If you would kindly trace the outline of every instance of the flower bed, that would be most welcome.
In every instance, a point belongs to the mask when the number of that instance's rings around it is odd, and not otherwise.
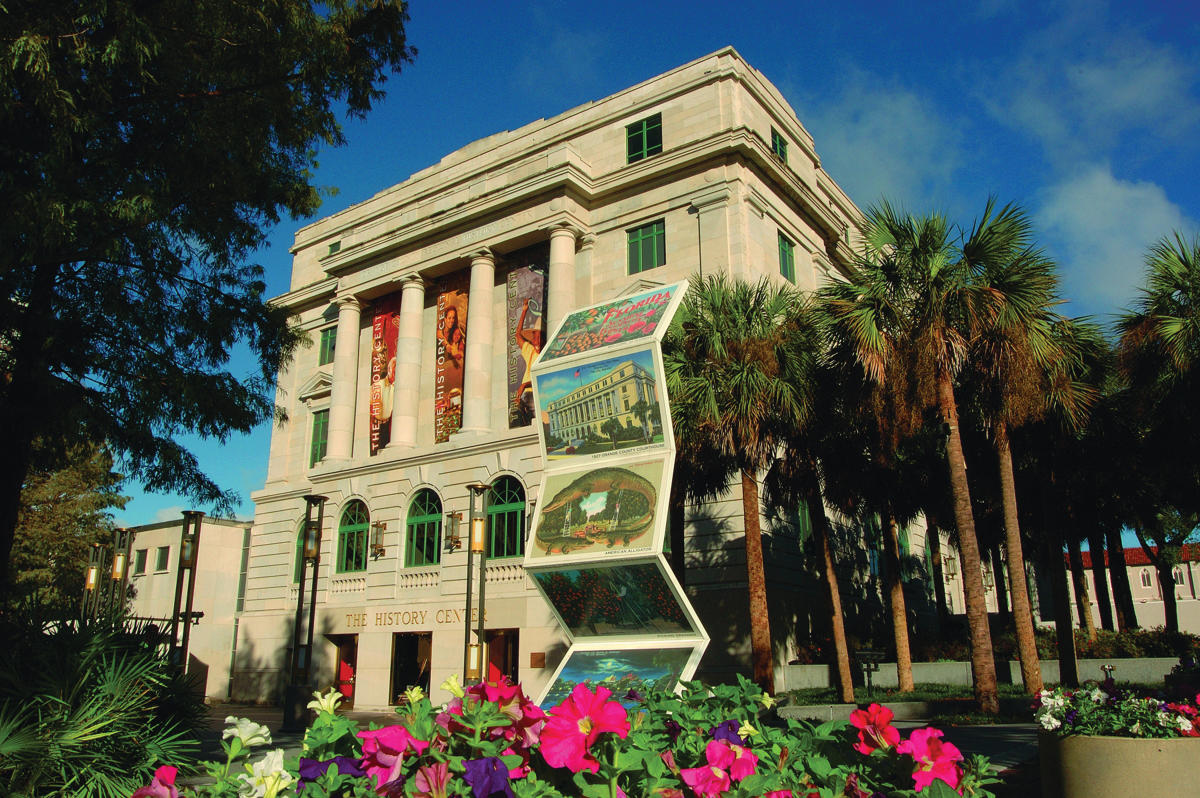
[[[685,798],[752,798],[874,798],[878,796],[991,796],[987,762],[981,756],[968,760],[935,729],[915,729],[906,740],[891,723],[891,711],[877,705],[855,712],[850,721],[816,725],[771,717],[773,700],[748,681],[711,687],[689,682],[679,693],[627,694],[616,698],[606,685],[579,684],[563,702],[545,712],[528,700],[521,688],[494,671],[487,681],[463,690],[453,678],[442,686],[454,696],[444,707],[434,707],[418,688],[409,690],[394,725],[364,730],[335,711],[341,696],[335,692],[315,696],[315,720],[305,735],[303,756],[291,761],[278,748],[251,762],[250,748],[270,744],[267,730],[248,721],[230,718],[223,743],[227,761],[205,766],[215,783],[195,789],[193,795],[320,798],[373,796],[551,798],[556,796]],[[133,798],[177,798],[173,768],[165,767]]]

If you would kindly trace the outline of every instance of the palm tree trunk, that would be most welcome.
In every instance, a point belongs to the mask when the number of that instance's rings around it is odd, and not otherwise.
[[[1075,594],[1077,613],[1080,628],[1085,631],[1088,640],[1094,642],[1096,638],[1096,627],[1092,616],[1090,594],[1082,563],[1082,558],[1079,540],[1073,537],[1068,543],[1068,549],[1072,582]]]
[[[1105,561],[1105,554],[1102,534],[1098,531],[1093,531],[1088,538],[1091,562],[1091,566],[1096,595],[1097,604],[1102,628],[1108,631],[1114,631],[1112,608],[1108,586],[1107,573],[1104,565]]]
[[[925,513],[926,525],[926,538],[929,544],[931,557],[930,570],[933,581],[936,609],[940,627],[944,627],[949,618],[949,613],[946,602],[946,596],[945,581],[940,541],[940,531],[934,515],[927,511]]]
[[[829,525],[817,477],[814,470],[808,469],[803,477],[808,512],[821,552],[823,570],[830,610],[831,627],[840,700],[844,703],[855,703],[854,690],[839,587],[830,537]]]
[[[958,423],[957,409],[950,373],[944,370],[938,376],[939,409],[948,428],[948,436],[946,444],[948,469],[963,566],[962,574],[971,648],[972,671],[975,696],[982,712],[995,714],[999,712],[997,679],[981,569],[981,556],[972,513],[970,492],[967,480],[966,465]]]
[[[1123,545],[1118,529],[1112,528],[1105,531],[1110,574],[1113,586],[1114,602],[1119,630],[1122,631],[1139,628],[1129,580]]]
[[[1006,425],[1001,424],[997,426],[995,444],[999,469],[1005,532],[1005,545],[1008,557],[1007,564],[1013,616],[1024,689],[1031,694],[1036,694],[1044,688],[1037,651],[1032,611],[1027,582],[1023,546],[1019,526],[1019,518],[1011,451]]]
[[[1176,584],[1172,567],[1165,559],[1155,563],[1164,602],[1165,626],[1169,632],[1179,632],[1179,623],[1177,601],[1175,593]]]
[[[753,671],[753,680],[769,695],[774,695],[773,657],[764,571],[757,478],[750,470],[743,469],[741,473],[747,574]]]
[[[1054,614],[1059,658],[1060,682],[1064,686],[1075,687],[1079,685],[1076,651],[1067,586],[1067,577],[1064,554],[1061,543],[1048,543],[1047,548],[1047,564],[1052,587],[1055,610]]]
[[[1001,545],[998,541],[990,549],[988,554],[996,593],[997,614],[1005,621],[1011,612],[1008,596],[1008,592],[1003,573],[1003,558]]]
[[[884,543],[886,555],[887,583],[889,603],[892,619],[894,643],[896,648],[898,688],[900,692],[911,692],[916,688],[913,679],[906,604],[903,590],[902,567],[898,534],[898,525],[889,499],[885,503],[884,523]]]

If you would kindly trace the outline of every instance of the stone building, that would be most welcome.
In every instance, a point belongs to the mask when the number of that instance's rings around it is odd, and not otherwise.
[[[273,430],[266,484],[254,494],[255,516],[234,678],[235,698],[264,700],[278,695],[285,681],[298,586],[298,553],[307,493],[326,496],[313,658],[318,683],[340,685],[362,707],[385,707],[409,683],[437,686],[463,666],[467,555],[446,545],[469,518],[469,483],[489,485],[485,620],[491,661],[535,690],[549,678],[565,642],[554,616],[521,567],[530,502],[537,499],[542,476],[529,398],[529,366],[546,336],[569,310],[703,274],[788,281],[810,290],[846,260],[857,209],[822,168],[811,137],[777,89],[729,47],[600,100],[472,143],[384,192],[296,232],[290,290],[274,301],[292,312],[315,343],[279,374],[277,399],[290,418]],[[714,638],[700,672],[738,668],[748,657],[744,562],[739,489],[735,483],[725,501],[687,509],[684,554],[687,591]],[[777,549],[769,562],[781,662],[800,599],[786,599],[788,558]],[[564,439],[577,438],[589,422],[593,435],[610,408],[589,398],[588,410],[565,397],[562,417],[541,420]],[[621,392],[613,414],[633,413],[634,395]]]

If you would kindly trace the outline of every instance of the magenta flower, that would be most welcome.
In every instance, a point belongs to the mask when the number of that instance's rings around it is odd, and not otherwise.
[[[754,775],[759,758],[747,748],[734,744],[729,747],[735,756],[729,769],[732,781],[740,781],[748,776]]]
[[[730,789],[731,785],[729,774],[722,768],[711,765],[696,768],[681,769],[681,776],[684,782],[701,798],[717,798]]]
[[[852,748],[866,756],[876,749],[887,750],[900,742],[901,736],[898,730],[890,725],[894,715],[891,710],[876,703],[872,703],[867,710],[856,710],[850,714],[850,724],[859,729],[857,742]]]
[[[793,793],[789,790],[776,790],[774,791],[769,791],[765,793],[764,798],[793,798]]]
[[[179,794],[175,786],[177,768],[163,765],[159,767],[155,772],[150,784],[138,789],[132,794],[131,798],[178,798]]]
[[[591,748],[601,733],[613,733],[622,739],[626,737],[630,728],[626,709],[619,702],[609,700],[612,691],[598,685],[593,693],[585,684],[577,684],[569,697],[551,710],[540,735],[541,752],[547,763],[553,767],[566,767],[576,773],[586,769],[594,773],[599,770],[599,763],[591,754]]]
[[[401,767],[408,751],[418,755],[428,747],[430,743],[416,739],[405,727],[396,725],[374,730],[360,731],[357,736],[363,740],[363,758],[362,767],[368,777],[375,779],[377,793],[383,794],[388,790],[387,785],[401,777]]]
[[[957,789],[961,775],[956,763],[964,760],[961,752],[951,743],[942,741],[943,734],[940,730],[931,728],[915,729],[908,739],[898,744],[897,752],[911,756],[914,760],[914,768],[913,777],[916,791],[920,792],[936,779],[942,780],[952,788]]]

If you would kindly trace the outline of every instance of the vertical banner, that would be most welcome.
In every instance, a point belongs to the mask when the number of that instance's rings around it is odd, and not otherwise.
[[[390,421],[393,408],[394,387],[396,372],[396,354],[401,293],[397,292],[377,299],[374,304],[374,315],[372,329],[371,376],[369,406],[370,414],[370,454],[374,455],[390,441]]]
[[[546,273],[548,269],[549,245],[545,243],[524,249],[510,255],[506,259],[510,264],[506,281],[507,380],[508,394],[508,424],[510,429],[531,425],[534,414],[534,407],[531,368],[545,341]]]
[[[452,275],[443,282],[443,287],[437,298],[437,341],[436,345],[434,410],[435,442],[439,443],[447,441],[450,435],[461,428],[462,420],[463,387],[468,301],[468,283],[467,272],[463,271]]]

